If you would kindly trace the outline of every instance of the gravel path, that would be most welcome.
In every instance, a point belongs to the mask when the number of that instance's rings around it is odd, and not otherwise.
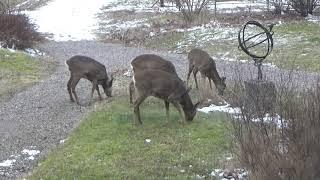
[[[70,132],[87,113],[92,110],[94,106],[84,107],[80,107],[69,101],[66,85],[69,75],[69,73],[64,63],[64,61],[73,55],[80,54],[92,57],[106,65],[108,72],[120,70],[129,69],[131,59],[140,54],[152,52],[139,48],[124,47],[119,45],[102,43],[91,41],[78,41],[76,42],[48,42],[40,45],[39,49],[45,52],[59,63],[56,72],[49,77],[38,84],[18,93],[11,99],[8,102],[0,104],[0,179],[8,179],[15,178],[31,170],[39,158],[47,153],[51,149],[64,140]],[[240,64],[233,62],[217,61],[218,70],[230,80],[239,76],[234,70],[237,66],[239,73],[245,77],[249,78],[255,75],[255,68],[250,64]],[[186,75],[187,61],[185,55],[171,54],[156,52],[173,61],[176,66],[178,72],[184,79]],[[304,87],[314,81],[317,74],[293,72],[293,78],[295,82],[302,82],[301,87]],[[90,88],[88,81],[81,80],[77,89],[81,102],[85,103],[88,98]],[[280,77],[287,77],[289,72],[271,68],[265,68],[264,73],[270,75],[267,78],[280,80]],[[11,166],[5,167],[3,165],[12,163]]]

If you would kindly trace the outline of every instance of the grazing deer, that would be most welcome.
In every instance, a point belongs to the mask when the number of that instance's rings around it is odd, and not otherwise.
[[[187,83],[188,83],[191,72],[193,71],[194,79],[196,84],[196,88],[198,88],[198,84],[196,76],[199,70],[203,78],[207,77],[209,80],[210,88],[212,89],[211,79],[213,81],[218,91],[219,96],[224,94],[223,93],[226,87],[225,81],[225,77],[220,78],[220,77],[217,71],[215,62],[214,61],[207,52],[204,51],[200,49],[193,49],[189,52],[188,57],[189,65],[189,69],[187,77]]]
[[[169,106],[169,102],[175,106],[179,113],[182,119],[181,120],[182,123],[186,121],[192,121],[196,113],[197,109],[198,103],[194,105],[193,104],[188,94],[189,90],[187,90],[183,81],[177,76],[171,73],[159,70],[145,70],[141,71],[135,71],[133,78],[134,86],[137,96],[134,101],[134,114],[135,122],[142,124],[139,107],[142,102],[149,96],[153,96],[164,100],[166,105],[166,117],[168,121],[169,112],[168,114]]]
[[[100,100],[102,100],[98,85],[102,86],[106,96],[111,97],[113,78],[109,79],[104,65],[89,57],[84,56],[76,55],[67,60],[66,63],[68,65],[71,75],[71,76],[67,84],[67,88],[70,96],[70,99],[73,103],[74,101],[72,94],[74,95],[77,104],[80,105],[79,102],[78,97],[75,91],[75,88],[81,78],[84,78],[92,82],[92,88],[90,100],[90,103],[93,97],[94,90],[97,90]]]
[[[138,56],[131,61],[131,65],[133,69],[133,72],[141,71],[146,70],[158,70],[165,71],[169,73],[174,74],[178,76],[174,65],[169,61],[168,61],[157,55],[153,54],[144,54]],[[131,103],[132,105],[132,98],[134,90],[134,83],[132,80],[129,85],[130,104]]]

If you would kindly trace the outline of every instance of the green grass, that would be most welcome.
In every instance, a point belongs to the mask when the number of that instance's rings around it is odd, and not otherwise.
[[[168,33],[159,37],[154,38],[150,39],[147,39],[145,43],[145,46],[152,49],[165,50],[175,50],[176,46],[177,46],[177,42],[181,41],[183,39],[184,35],[184,33],[178,32],[174,32],[172,33]]]
[[[320,56],[320,24],[309,22],[302,21],[300,22],[288,23],[275,28],[275,43],[277,38],[281,38],[285,37],[289,43],[279,45],[275,44],[274,50],[268,59],[273,62],[280,67],[288,69],[297,69],[309,71],[320,72],[320,62],[319,64]]]
[[[15,92],[19,89],[26,86],[39,80],[42,73],[42,69],[41,67],[42,63],[38,60],[36,60],[29,56],[23,53],[17,52],[10,52],[7,50],[0,49],[0,97]]]
[[[141,109],[143,126],[136,126],[132,124],[133,113],[127,98],[120,98],[108,104],[100,110],[92,113],[75,129],[64,145],[62,145],[48,155],[35,170],[30,179],[38,179],[42,178],[47,179],[162,179],[166,178],[184,179],[193,177],[197,174],[202,175],[207,175],[215,168],[219,167],[223,155],[228,152],[229,146],[229,133],[228,129],[229,125],[224,114],[214,114],[210,115],[198,113],[194,121],[184,125],[178,123],[179,115],[171,106],[170,122],[166,124],[165,119],[163,103],[157,100],[148,100],[143,103]],[[145,139],[151,139],[150,143],[145,142]]]
[[[274,27],[274,47],[273,52],[269,55],[265,61],[273,63],[281,68],[288,69],[295,69],[316,72],[320,72],[320,24],[303,21],[296,21],[298,22],[285,23]],[[228,53],[227,57],[240,60],[247,60],[250,62],[253,60],[238,48],[237,33],[230,33],[230,39],[219,39],[207,41],[205,40],[210,37],[210,34],[217,32],[214,28],[212,31],[208,30],[203,34],[203,31],[198,31],[183,33],[175,33],[164,35],[166,36],[150,40],[146,43],[146,47],[150,47],[154,49],[162,49],[179,52],[186,53],[191,49],[195,47],[200,47],[205,50],[210,54],[215,56]],[[183,46],[179,47],[176,45],[181,43],[182,42]],[[218,32],[218,34],[224,32]]]

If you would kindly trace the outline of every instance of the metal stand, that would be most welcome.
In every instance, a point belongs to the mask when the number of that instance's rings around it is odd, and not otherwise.
[[[262,63],[263,59],[254,59],[254,64],[258,69],[258,78],[256,79],[261,80],[263,79],[262,68]]]

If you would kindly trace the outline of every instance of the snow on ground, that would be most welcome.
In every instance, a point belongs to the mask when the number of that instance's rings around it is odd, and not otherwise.
[[[217,112],[224,112],[230,114],[235,118],[233,119],[238,119],[240,120],[245,117],[243,117],[241,116],[242,110],[241,112],[241,108],[237,107],[231,107],[230,104],[225,105],[221,106],[216,106],[218,105],[211,104],[211,105],[207,107],[200,108],[197,110],[204,113]],[[252,122],[256,122],[271,123],[277,125],[278,128],[287,127],[287,121],[280,116],[281,115],[276,114],[272,116],[271,115],[267,113],[264,117],[251,119]]]
[[[93,29],[97,29],[97,19],[95,15],[100,9],[104,5],[106,5],[116,0],[80,0],[76,1],[72,0],[54,0],[38,10],[25,12],[39,27],[39,31],[41,32],[53,34],[53,39],[57,41],[78,40],[84,40],[82,39],[90,40],[95,38],[93,33]]]
[[[11,167],[15,164],[21,163],[20,162],[25,159],[31,161],[35,160],[35,157],[39,155],[40,153],[40,151],[35,149],[35,147],[34,146],[30,146],[29,149],[23,149],[20,154],[15,154],[10,156],[10,158],[1,162],[0,163],[0,167],[7,168],[13,168]],[[1,171],[0,174],[1,176]]]
[[[308,15],[306,18],[306,20],[310,21],[311,22],[320,23],[320,17],[318,16],[316,16],[309,14]]]
[[[41,153],[40,152],[39,150],[34,150],[24,149],[21,153],[26,155],[30,157],[27,158],[30,160],[34,160],[35,158],[36,157],[33,157],[37,155]]]
[[[151,4],[149,0],[135,0],[130,1],[124,0],[119,0],[112,3],[111,3],[107,6],[105,10],[109,12],[124,10],[139,12],[178,12],[178,9],[176,8],[174,3],[165,3],[165,7],[159,7],[157,3],[155,6],[153,1]],[[244,0],[242,1],[233,1],[217,2],[216,7],[218,12],[239,12],[244,10],[253,11],[261,11],[267,8],[266,2],[262,1],[257,2],[253,3],[250,1]],[[208,4],[208,9],[213,10],[214,10],[214,5],[215,4],[212,3]]]
[[[16,160],[14,159],[9,159],[11,160],[6,160],[2,162],[0,162],[0,167],[8,167],[12,166],[15,161],[16,163]]]
[[[211,104],[210,106],[206,107],[205,107],[198,109],[198,111],[206,113],[218,111],[219,112],[224,112],[232,114],[241,114],[241,109],[239,108],[234,108],[230,106],[230,104],[225,105],[221,106],[216,106],[218,105]]]
[[[52,39],[57,41],[78,40],[84,40],[82,39],[90,40],[95,39],[93,31],[97,29],[98,19],[97,21],[96,15],[104,5],[107,7],[103,10],[109,12],[121,10],[130,10],[138,12],[164,12],[171,11],[177,12],[177,8],[172,4],[166,4],[171,7],[159,8],[158,4],[152,7],[152,3],[147,0],[135,0],[130,1],[118,0],[80,0],[75,2],[74,0],[53,0],[46,5],[35,11],[28,11],[26,12],[39,27],[39,31],[53,35]],[[243,10],[243,8],[248,8],[251,10],[260,10],[266,7],[266,3],[253,3],[249,1],[230,1],[228,2],[217,2],[217,11],[232,10],[234,13],[236,9]],[[110,30],[112,30],[116,27],[121,28],[136,27],[140,26],[134,24],[141,24],[141,21],[126,22],[128,23],[123,22],[111,25],[110,26]],[[213,9],[213,4],[209,5],[209,9]]]
[[[200,26],[194,27],[187,29],[178,29],[177,32],[185,32],[184,34],[184,38],[182,38],[182,40],[177,43],[175,53],[180,53],[184,51],[188,48],[188,46],[202,47],[209,43],[213,43],[212,42],[217,40],[221,41],[226,40],[230,40],[235,41],[237,38],[238,32],[239,30],[235,28],[231,27],[222,27],[218,25],[214,22],[210,22],[210,23]]]

